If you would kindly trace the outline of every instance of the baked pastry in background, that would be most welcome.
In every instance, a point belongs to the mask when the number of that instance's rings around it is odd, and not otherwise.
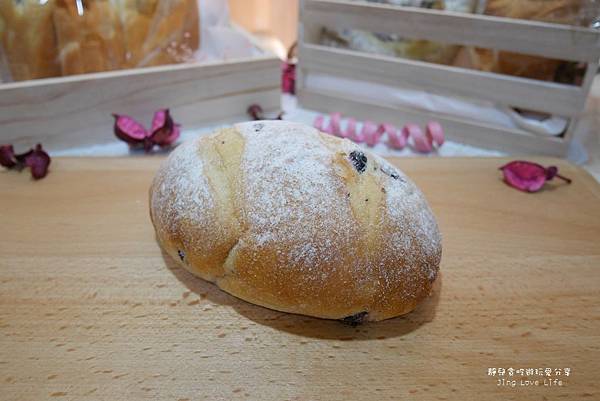
[[[121,25],[117,9],[113,3],[107,0],[88,0],[84,1],[62,0],[56,0],[56,6],[53,13],[54,21],[54,27],[58,45],[58,58],[61,68],[62,75],[68,75],[95,72],[108,71],[123,68],[125,59],[125,49]]]
[[[133,67],[139,67],[179,63],[188,60],[199,47],[200,40],[199,19],[199,11],[197,5],[197,0],[174,0],[170,1],[148,0],[122,0],[120,6],[127,49],[127,65]]]
[[[189,60],[199,47],[200,33],[197,0],[50,0],[43,2],[36,0],[0,0],[0,37],[2,41],[3,68],[7,73],[3,73],[3,80],[21,80],[150,66],[179,63]]]
[[[471,66],[479,70],[498,73],[527,78],[549,81],[559,80],[556,73],[568,62],[559,60],[499,50],[478,48],[467,48]],[[538,21],[578,26],[582,24],[580,12],[586,1],[582,0],[487,0],[484,14],[493,16]]]
[[[60,68],[56,59],[57,47],[53,24],[53,16],[54,4],[52,0],[42,5],[39,0],[25,0],[21,1],[9,0],[0,0],[0,35],[3,57],[10,77],[3,77],[3,79],[10,78],[16,81],[49,77],[60,75]]]
[[[222,289],[244,300],[276,310],[332,319],[345,319],[352,322],[381,320],[407,313],[429,294],[438,272],[441,255],[441,239],[434,216],[419,189],[400,171],[383,159],[364,150],[354,143],[324,134],[309,126],[285,121],[258,121],[244,123],[186,143],[175,149],[156,174],[150,192],[150,214],[159,242],[168,254],[193,274],[215,283]]]

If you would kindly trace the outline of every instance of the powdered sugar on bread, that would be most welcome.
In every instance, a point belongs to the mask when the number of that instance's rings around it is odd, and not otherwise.
[[[260,121],[237,124],[228,134],[237,147],[216,157],[208,156],[209,145],[228,146],[221,136],[196,140],[175,150],[158,174],[153,187],[151,207],[159,241],[172,256],[182,250],[188,257],[182,263],[189,271],[215,282],[226,291],[254,303],[279,310],[329,318],[342,318],[356,315],[365,320],[378,320],[408,312],[428,293],[436,276],[441,256],[441,241],[436,222],[422,194],[404,174],[384,160],[371,154],[352,142],[328,136],[302,124],[279,121]],[[228,190],[215,197],[215,183],[222,183],[225,176]],[[211,274],[205,274],[206,265],[212,265]],[[237,154],[236,163],[232,166],[231,154]]]

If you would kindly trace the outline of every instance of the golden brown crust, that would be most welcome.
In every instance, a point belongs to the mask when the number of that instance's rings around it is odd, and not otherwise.
[[[199,47],[200,41],[199,18],[199,11],[197,5],[197,0],[180,0],[168,1],[146,0],[126,1],[123,11],[124,28],[128,51],[128,64],[133,67],[141,67],[180,63],[190,59],[193,54]]]
[[[119,69],[179,63],[190,60],[200,44],[199,12],[196,0],[87,0],[79,3],[74,0],[51,0],[42,4],[36,0],[0,0],[0,39],[10,76],[15,81],[21,80],[115,70]]]
[[[60,75],[60,69],[56,59],[57,46],[53,27],[52,14],[54,7],[53,1],[43,5],[37,1],[29,0],[17,3],[13,0],[0,0],[0,37],[2,41],[2,46],[11,75],[12,79],[16,81],[49,77]]]
[[[224,290],[247,301],[278,310],[326,318],[339,319],[367,312],[364,320],[381,320],[409,312],[429,293],[437,273],[441,256],[441,241],[435,220],[423,196],[407,177],[384,160],[364,151],[355,144],[322,134],[311,128],[295,123],[267,121],[241,124],[183,145],[175,150],[158,172],[150,192],[150,211],[159,241],[165,250],[191,272],[215,283]]]

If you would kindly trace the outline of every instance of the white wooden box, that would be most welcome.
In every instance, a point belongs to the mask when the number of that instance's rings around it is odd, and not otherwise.
[[[492,148],[520,154],[533,153],[564,156],[583,110],[590,87],[597,69],[600,52],[600,32],[591,29],[561,25],[480,15],[352,1],[332,0],[303,0],[300,5],[299,60],[297,91],[300,104],[305,108],[328,112],[338,111],[361,118],[395,123],[401,125],[409,121],[423,124],[431,118],[441,122],[449,138],[477,146]],[[561,84],[393,57],[370,54],[320,45],[319,38],[323,27],[334,29],[350,28],[388,34],[398,34],[411,39],[423,39],[445,43],[490,48],[571,61],[588,63],[582,86]],[[305,77],[310,73],[329,74],[340,77],[399,87],[403,84],[416,86],[433,93],[463,96],[493,102],[500,105],[517,107],[550,113],[570,119],[567,131],[560,137],[545,136],[518,129],[505,128],[441,113],[432,113],[414,108],[404,108],[341,93],[307,86]]]
[[[127,114],[149,125],[154,111],[159,108],[170,108],[174,119],[186,129],[215,124],[247,120],[246,108],[256,102],[266,111],[278,110],[280,106],[280,60],[266,49],[260,49],[262,53],[256,57],[216,62],[209,62],[162,66],[0,84],[0,143],[11,143],[19,147],[28,147],[40,141],[47,150],[59,150],[77,146],[99,144],[114,141],[112,113]],[[258,43],[250,38],[254,46],[259,47]]]

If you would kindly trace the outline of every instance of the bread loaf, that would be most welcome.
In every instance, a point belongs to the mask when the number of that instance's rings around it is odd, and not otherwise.
[[[428,294],[437,275],[441,256],[441,239],[435,219],[423,195],[403,173],[384,160],[364,150],[354,143],[327,135],[305,125],[281,121],[260,121],[244,123],[186,143],[175,149],[159,170],[150,189],[150,213],[159,242],[167,253],[190,272],[217,285],[228,293],[255,304],[282,311],[332,319],[345,319],[351,322],[381,320],[410,312]]]
[[[99,0],[82,2],[84,8],[78,8],[76,3],[72,0],[56,0],[56,7],[54,11],[54,25],[58,46],[58,59],[60,63],[62,75],[68,75],[115,70],[123,68],[125,60],[125,49],[122,30],[118,15],[118,9],[112,2]]]
[[[0,0],[0,39],[2,54],[0,68],[3,80],[21,80],[104,71],[179,63],[191,60],[200,43],[199,13],[197,0],[50,0],[42,2],[38,0]]]
[[[57,46],[53,25],[53,18],[54,2],[43,4],[38,0],[26,0],[17,2],[13,0],[0,0],[0,37],[4,59],[8,73],[3,79],[16,81],[50,77],[60,75],[60,67],[56,60]]]
[[[121,7],[121,12],[128,52],[128,66],[133,67],[143,67],[179,63],[184,62],[192,58],[193,54],[200,46],[199,13],[197,0],[172,0],[168,1],[150,0],[123,0]]]

